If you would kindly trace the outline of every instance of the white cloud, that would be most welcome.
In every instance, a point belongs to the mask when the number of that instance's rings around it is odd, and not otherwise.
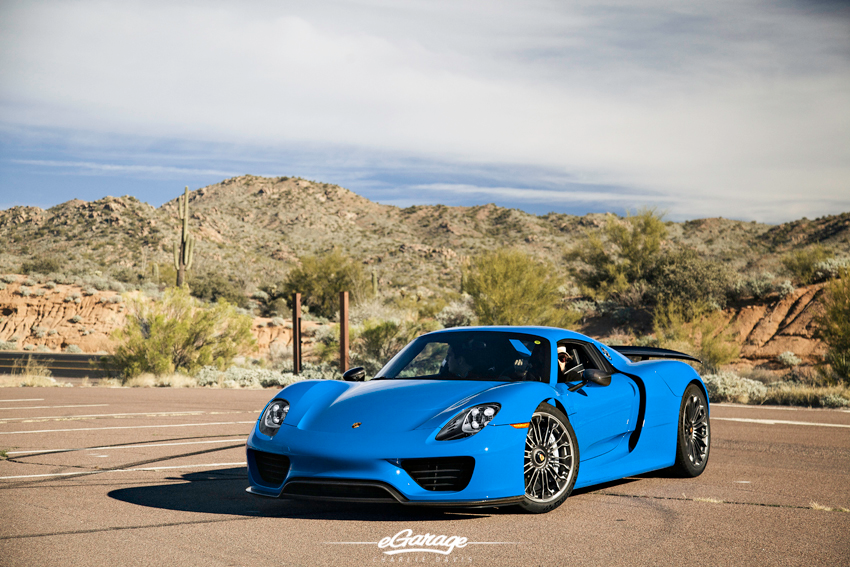
[[[850,209],[850,35],[847,14],[804,14],[774,3],[643,4],[639,10],[628,3],[359,2],[261,3],[110,3],[106,2],[4,3],[0,31],[0,121],[17,126],[54,127],[114,134],[279,147],[298,145],[352,147],[374,154],[398,153],[445,163],[512,164],[564,172],[588,183],[625,186],[692,216],[715,214],[740,216],[745,208],[764,221],[791,217],[803,208],[809,215]]]

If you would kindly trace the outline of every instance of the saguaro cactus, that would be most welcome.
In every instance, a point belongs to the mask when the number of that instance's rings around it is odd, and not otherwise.
[[[182,221],[182,227],[180,243],[174,242],[174,266],[177,273],[177,287],[183,286],[185,279],[186,271],[190,269],[192,265],[194,254],[194,237],[189,233],[188,229],[189,211],[188,213],[189,191],[187,186],[183,196],[178,199],[177,207],[178,209],[178,216]]]

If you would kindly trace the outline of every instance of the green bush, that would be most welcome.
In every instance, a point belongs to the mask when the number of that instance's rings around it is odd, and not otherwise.
[[[850,383],[850,270],[845,270],[840,273],[841,278],[830,281],[821,300],[822,312],[816,317],[815,321],[818,327],[818,337],[826,343],[828,349],[826,357],[826,361],[831,367],[837,378],[842,380],[846,383]]]
[[[562,281],[551,264],[536,261],[521,251],[508,249],[500,249],[479,256],[474,260],[467,277],[466,288],[472,299],[474,311],[481,325],[536,325],[568,327],[576,323],[580,315],[562,305],[562,295],[559,290]]]
[[[567,260],[578,260],[584,265],[574,271],[574,276],[584,292],[599,299],[604,299],[613,293],[625,291],[631,284],[646,279],[658,258],[662,241],[667,237],[667,230],[660,215],[654,210],[646,209],[633,216],[629,215],[622,221],[611,215],[602,231],[602,236],[590,235],[567,255]]]
[[[795,251],[784,257],[782,262],[787,271],[801,284],[806,285],[813,283],[815,279],[816,267],[818,263],[823,262],[833,256],[833,252],[822,245],[818,244],[809,248]]]
[[[165,292],[161,301],[155,302],[136,300],[132,305],[126,326],[114,334],[119,343],[112,360],[113,367],[126,377],[132,377],[147,372],[160,375],[181,371],[193,373],[205,366],[228,367],[237,354],[246,352],[253,347],[255,341],[251,333],[251,318],[237,313],[235,307],[222,301],[210,306],[201,306],[184,288],[173,288]]]
[[[270,294],[270,299],[284,298],[290,306],[293,295],[297,292],[302,294],[302,302],[309,307],[312,314],[330,319],[336,316],[339,306],[339,292],[349,291],[350,302],[354,304],[371,294],[371,285],[361,264],[337,251],[333,251],[323,256],[307,256],[301,258],[301,266],[291,270],[275,295]]]
[[[681,306],[684,315],[688,320],[692,319],[707,306],[723,308],[725,306],[727,290],[731,281],[731,274],[723,264],[703,259],[692,249],[685,249],[665,254],[659,261],[648,278],[652,286],[651,294],[656,303],[675,303]]]
[[[237,277],[227,277],[217,272],[207,272],[197,275],[193,275],[189,281],[189,285],[192,295],[202,300],[213,302],[222,300],[234,305],[244,308],[248,306],[248,300],[245,293],[245,282]]]
[[[23,274],[38,273],[46,274],[53,272],[58,272],[62,271],[64,264],[61,260],[55,257],[44,257],[40,258],[36,258],[30,261],[22,263],[22,270]]]

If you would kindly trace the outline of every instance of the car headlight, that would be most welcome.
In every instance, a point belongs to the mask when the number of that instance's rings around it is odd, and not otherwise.
[[[440,431],[436,436],[436,440],[452,440],[464,438],[473,435],[485,427],[493,419],[500,409],[500,404],[494,403],[473,406],[462,411],[450,420]]]
[[[288,412],[290,406],[288,401],[280,399],[276,399],[267,405],[259,422],[259,429],[261,433],[272,437],[278,431]]]

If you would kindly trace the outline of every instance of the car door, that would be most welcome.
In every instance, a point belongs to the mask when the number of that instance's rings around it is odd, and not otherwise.
[[[588,368],[606,369],[603,361],[595,347],[591,344],[568,341],[560,341],[557,346],[565,346],[575,360],[574,368],[568,369],[566,377],[560,377],[556,387],[561,395],[565,397],[570,411],[570,420],[576,433],[582,462],[602,456],[621,446],[627,450],[627,437],[635,428],[639,404],[639,391],[633,380],[620,373],[612,373],[610,385],[604,387],[590,382],[574,392],[569,392],[569,388],[580,382],[581,371]]]

